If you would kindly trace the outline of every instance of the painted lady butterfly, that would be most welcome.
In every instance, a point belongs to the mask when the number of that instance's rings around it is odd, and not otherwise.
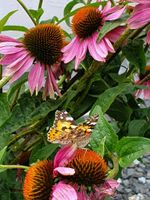
[[[55,119],[54,124],[50,129],[47,135],[47,138],[49,142],[54,143],[58,143],[64,145],[74,143],[76,143],[78,147],[84,147],[89,143],[92,130],[96,124],[98,117],[97,115],[94,115],[86,120],[85,122],[77,124],[76,123],[72,117],[66,112],[68,111],[56,111],[55,115]]]

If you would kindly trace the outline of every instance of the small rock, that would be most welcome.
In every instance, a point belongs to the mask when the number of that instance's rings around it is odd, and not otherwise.
[[[146,182],[146,178],[145,177],[142,177],[138,178],[139,182],[143,183],[144,185]]]

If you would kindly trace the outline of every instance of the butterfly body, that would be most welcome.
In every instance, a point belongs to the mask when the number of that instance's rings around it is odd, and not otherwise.
[[[50,129],[47,135],[48,141],[54,143],[58,143],[64,145],[70,144],[72,143],[76,143],[78,147],[85,147],[89,142],[92,130],[96,124],[97,120],[98,120],[98,116],[95,115],[87,119],[84,123],[76,124],[76,123],[72,117],[68,115],[69,114],[65,111],[56,111],[55,115],[55,119],[54,124]]]

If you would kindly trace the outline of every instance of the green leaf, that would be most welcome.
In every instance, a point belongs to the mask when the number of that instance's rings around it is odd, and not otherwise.
[[[31,10],[29,10],[33,18],[35,18],[37,20],[43,15],[44,11],[41,7],[39,10],[29,9]]]
[[[144,41],[140,39],[136,39],[132,40],[128,40],[128,44],[125,46],[124,46],[122,50],[124,55],[125,55],[129,62],[135,66],[140,69],[141,73],[144,73],[145,71],[146,61],[144,49]]]
[[[21,85],[27,81],[28,74],[26,72],[22,77],[13,83],[11,85],[8,91],[7,92],[7,97],[9,102],[11,102],[12,101],[15,94],[15,91],[21,87]]]
[[[8,14],[3,17],[0,21],[0,32],[3,31],[3,28],[5,24],[6,24],[8,20],[17,10],[15,10],[8,13]]]
[[[28,28],[24,26],[14,25],[8,25],[3,27],[3,31],[19,31],[24,32],[28,31]]]
[[[127,167],[136,159],[137,159],[142,156],[146,153],[150,152],[150,139],[149,139],[142,137],[123,137],[118,143],[116,147],[116,152],[118,153],[119,159],[119,163],[121,167]]]
[[[98,43],[107,33],[121,25],[121,24],[125,22],[125,19],[120,19],[118,20],[117,20],[109,22],[105,22],[102,28],[99,32],[97,40]]]
[[[79,1],[81,0],[74,0],[72,1],[71,1],[68,3],[64,9],[64,16],[68,15],[70,13],[74,6],[82,2]],[[68,26],[70,26],[70,23],[69,16],[65,21]]]
[[[7,95],[3,93],[4,94],[0,94],[0,125],[1,127],[3,123],[7,121],[6,120],[10,117],[9,105],[7,99]]]
[[[0,162],[2,165],[2,161],[7,148],[7,146],[6,146],[1,150],[0,151]]]
[[[48,145],[43,147],[37,150],[36,151],[35,153],[31,155],[30,159],[30,163],[33,163],[37,161],[37,160],[41,160],[48,159],[55,151],[57,149],[59,145],[57,144],[50,144]]]
[[[148,127],[149,123],[146,122],[146,120],[139,119],[141,120],[134,120],[130,121],[128,129],[128,136],[144,136],[144,134],[146,131]]]
[[[56,110],[64,100],[65,99],[59,99],[56,101],[57,100],[48,99],[47,101],[43,101],[41,95],[40,97],[40,93],[39,96],[31,96],[30,93],[23,93],[18,101],[17,105],[13,108],[11,116],[10,116],[0,128],[0,132],[4,135],[10,134],[20,128],[33,124],[47,116],[49,113],[50,112]]]
[[[108,89],[100,95],[95,103],[92,108],[91,111],[92,113],[92,111],[95,107],[96,105],[100,106],[103,112],[105,113],[109,108],[119,94],[120,94],[130,85],[126,83],[124,83],[119,85],[115,87],[113,87]]]
[[[104,139],[105,137],[105,146],[108,151],[113,152],[116,146],[118,139],[118,137],[115,131],[111,125],[106,119],[103,114],[102,110],[101,110],[100,106],[95,106],[95,107],[90,115],[97,114],[99,115],[99,119],[95,128],[92,133],[91,140],[90,144],[91,144],[93,150],[98,150],[101,143]]]

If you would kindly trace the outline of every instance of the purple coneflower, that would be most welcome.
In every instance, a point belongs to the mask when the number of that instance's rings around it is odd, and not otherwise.
[[[5,76],[11,76],[11,82],[15,81],[21,77],[25,72],[29,71],[28,79],[29,87],[32,95],[35,90],[36,91],[36,95],[45,83],[44,93],[44,97],[48,96],[53,97],[55,92],[60,95],[60,92],[57,85],[56,80],[60,74],[60,70],[61,60],[62,55],[61,50],[64,45],[64,36],[62,31],[59,26],[52,24],[40,24],[33,28],[32,28],[26,32],[22,41],[17,40],[0,34],[0,53],[4,55],[0,62],[1,65],[6,65],[6,69],[4,73]],[[46,82],[44,76],[46,73]]]
[[[82,8],[77,11],[72,20],[72,29],[76,36],[75,37],[71,42],[62,49],[63,55],[63,59],[64,63],[67,63],[75,59],[75,69],[77,69],[81,61],[83,61],[86,55],[86,54],[88,50],[90,54],[95,60],[105,62],[105,58],[107,57],[109,51],[110,52],[115,52],[111,42],[115,42],[118,38],[119,37],[121,32],[122,32],[122,28],[117,28],[111,31],[107,34],[98,42],[97,43],[98,33],[102,28],[102,27],[106,21],[112,21],[117,19],[121,16],[125,9],[126,8],[121,8],[118,6],[111,7],[111,3],[109,1],[103,9],[90,6],[87,6]]]

